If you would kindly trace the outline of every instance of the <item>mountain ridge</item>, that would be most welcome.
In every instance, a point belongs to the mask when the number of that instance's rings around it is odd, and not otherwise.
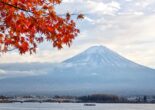
[[[31,71],[37,72],[40,74],[40,75],[18,77],[12,78],[0,79],[0,94],[8,93],[27,93],[32,94],[30,93],[43,94],[74,94],[78,95],[81,94],[102,93],[121,94],[154,94],[155,92],[155,70],[135,63],[121,56],[115,52],[105,47],[101,46],[94,46],[89,48],[83,52],[71,58],[66,60],[59,64],[50,66],[50,64],[44,65],[34,64],[27,68],[32,69]],[[23,65],[16,66],[22,71],[24,71],[28,69]],[[21,67],[25,67],[24,69],[19,68]],[[14,68],[12,66],[12,71]],[[16,65],[9,65],[14,66]],[[42,74],[39,73],[46,73]]]
[[[125,61],[123,63],[130,62],[130,64],[134,64],[135,66],[135,64],[140,66],[147,67],[145,66],[134,62],[134,61],[126,59],[128,58],[123,57],[119,54],[110,49],[107,48],[107,47],[100,45],[98,46],[94,46],[90,47],[84,51],[79,54],[76,55],[68,59],[63,61],[62,63],[84,63],[84,60],[86,64],[87,63],[89,63],[89,62],[90,61],[86,62],[88,60],[94,59],[93,57],[98,57],[99,60],[100,58],[100,62],[98,61],[99,63],[104,64],[108,63],[107,64],[110,62],[113,66],[116,66],[112,64],[119,63],[120,63],[122,62],[118,62],[121,60]],[[91,63],[95,62],[95,60],[92,61],[93,62],[90,62]],[[110,61],[107,61],[111,59],[113,60]],[[152,69],[154,68],[146,67]],[[84,58],[79,58],[79,57],[83,57]],[[98,54],[97,55],[97,56],[94,55]],[[96,60],[98,58],[95,58]],[[89,56],[90,58],[87,57]],[[124,65],[119,65],[122,66]],[[129,66],[128,64],[127,66]],[[115,58],[112,58],[113,57]]]

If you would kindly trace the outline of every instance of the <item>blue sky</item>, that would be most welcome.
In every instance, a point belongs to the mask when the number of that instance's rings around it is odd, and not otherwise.
[[[72,45],[70,48],[66,47],[61,50],[53,49],[51,45],[48,43],[41,44],[38,50],[37,54],[33,55],[25,54],[27,55],[19,55],[15,51],[5,54],[1,55],[0,59],[0,63],[13,63],[20,62],[24,63],[31,62],[29,63],[36,62],[60,62],[70,57],[75,55],[91,46],[96,45],[102,45],[107,47],[117,52],[123,56],[140,64],[155,68],[155,10],[155,0],[63,0],[63,3],[59,6],[57,6],[57,10],[60,14],[65,12],[78,13],[85,13],[85,19],[81,21],[77,21],[78,28],[82,31],[81,32],[78,37],[74,40]]]

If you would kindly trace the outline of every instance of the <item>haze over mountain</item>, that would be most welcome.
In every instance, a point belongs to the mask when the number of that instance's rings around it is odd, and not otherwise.
[[[138,95],[149,94],[155,94],[155,70],[135,63],[121,56],[115,52],[105,47],[101,46],[94,46],[89,48],[83,52],[71,58],[66,60],[59,64],[39,64],[35,63],[30,65],[26,64],[18,64],[14,65],[12,64],[0,65],[0,69],[5,69],[10,66],[13,68],[15,66],[19,67],[19,69],[25,65],[25,70],[20,71],[26,71],[26,69],[30,69],[35,70],[36,73],[28,76],[4,78],[0,80],[0,94],[49,94],[54,95],[56,94],[79,95],[97,93],[107,93],[123,95],[129,95],[134,94]],[[28,71],[31,72],[33,71]]]

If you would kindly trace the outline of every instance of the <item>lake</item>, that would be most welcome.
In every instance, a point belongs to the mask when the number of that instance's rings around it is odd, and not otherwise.
[[[84,106],[84,104],[80,103],[59,103],[61,104],[57,103],[9,103],[7,104],[0,104],[0,110],[155,110],[155,104],[96,104],[96,106]]]

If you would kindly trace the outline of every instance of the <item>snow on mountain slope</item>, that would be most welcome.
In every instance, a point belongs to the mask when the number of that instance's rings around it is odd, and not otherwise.
[[[118,67],[118,66],[121,67],[125,67],[136,66],[134,67],[141,66],[121,56],[115,52],[114,52],[111,50],[103,46],[94,46],[92,47],[91,47],[86,50],[80,54],[77,55],[69,59],[64,61],[63,63],[78,64],[87,64],[99,66],[105,66],[103,65]]]
[[[125,58],[105,47],[101,46],[94,46],[89,48],[83,52],[59,64],[55,65],[46,64],[47,65],[43,66],[44,64],[34,64],[29,67],[25,66],[24,70],[28,70],[31,66],[32,72],[34,66],[39,72],[43,71],[47,74],[43,74],[36,76],[32,76],[11,78],[1,79],[0,82],[0,94],[9,93],[30,93],[28,94],[36,93],[41,94],[39,93],[58,94],[58,93],[65,94],[74,94],[79,95],[79,94],[102,93],[107,93],[117,94],[115,93],[122,94],[155,94],[155,70],[135,63]],[[0,68],[5,69],[7,65],[3,66],[0,65]],[[18,68],[24,67],[24,63],[23,65],[18,65]],[[14,65],[10,65],[13,69]]]

